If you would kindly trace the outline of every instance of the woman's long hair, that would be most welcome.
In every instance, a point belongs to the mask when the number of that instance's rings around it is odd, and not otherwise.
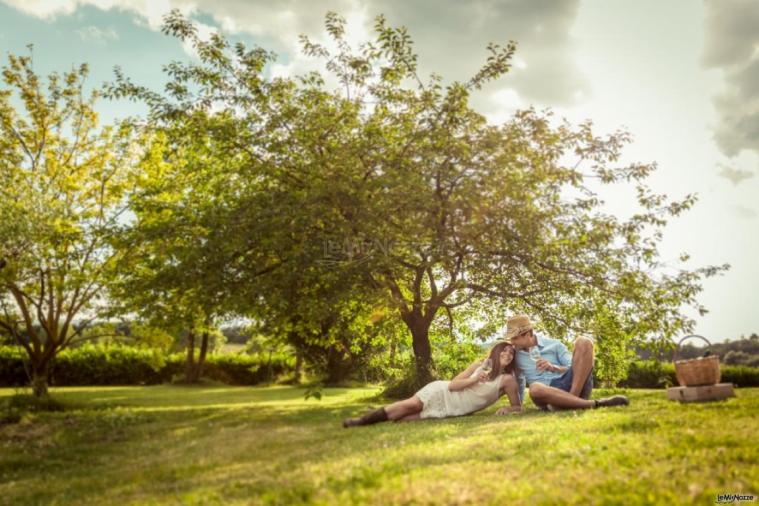
[[[491,361],[493,366],[489,376],[489,380],[494,380],[501,372],[500,354],[508,347],[513,348],[514,354],[512,361],[505,368],[504,372],[508,374],[512,374],[516,376],[516,350],[512,344],[504,342],[502,342],[495,345],[491,350],[488,357]]]

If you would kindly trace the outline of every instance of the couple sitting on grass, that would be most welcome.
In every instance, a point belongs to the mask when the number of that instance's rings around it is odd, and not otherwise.
[[[628,405],[628,399],[621,395],[593,400],[590,396],[593,386],[592,374],[594,362],[593,342],[584,336],[576,339],[573,353],[569,352],[566,346],[558,340],[537,335],[528,317],[521,315],[508,319],[506,335],[491,349],[487,360],[475,362],[450,381],[436,381],[429,383],[408,399],[396,402],[357,418],[343,420],[345,428],[387,421],[413,420],[452,417],[470,414],[490,406],[504,395],[509,397],[510,406],[499,409],[495,414],[502,415],[521,412],[525,381],[529,386],[530,397],[538,407],[545,410],[582,409]]]

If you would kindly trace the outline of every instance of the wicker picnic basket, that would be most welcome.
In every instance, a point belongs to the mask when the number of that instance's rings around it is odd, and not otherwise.
[[[711,347],[711,343],[705,338],[698,335],[690,335],[681,339],[678,344],[673,357],[676,376],[678,381],[681,386],[690,386],[713,385],[719,383],[720,379],[719,355],[709,355],[691,359],[679,360],[679,352],[682,344],[686,339],[693,338],[699,338],[703,340]]]

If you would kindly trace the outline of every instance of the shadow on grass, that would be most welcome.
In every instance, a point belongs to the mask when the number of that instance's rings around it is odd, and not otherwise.
[[[185,409],[209,407],[224,407],[254,405],[264,405],[268,403],[302,405],[304,401],[305,388],[284,386],[264,387],[221,387],[164,385],[145,387],[81,387],[52,390],[52,396],[57,399],[81,403],[91,409],[119,407],[150,408],[159,407],[163,409],[181,408]],[[372,389],[360,389],[358,395],[356,389],[333,388],[323,390],[321,401],[314,399],[305,402],[314,406],[342,402],[348,393],[348,398],[363,402],[365,397],[372,394]]]

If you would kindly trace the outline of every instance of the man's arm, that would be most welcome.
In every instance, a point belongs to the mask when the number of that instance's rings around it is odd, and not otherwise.
[[[555,364],[548,360],[544,359],[538,359],[536,362],[537,369],[541,371],[551,371],[555,373],[563,373],[568,370],[572,363],[572,354],[562,342],[558,340],[552,340],[553,342],[551,351],[555,354],[555,359],[559,364]]]

